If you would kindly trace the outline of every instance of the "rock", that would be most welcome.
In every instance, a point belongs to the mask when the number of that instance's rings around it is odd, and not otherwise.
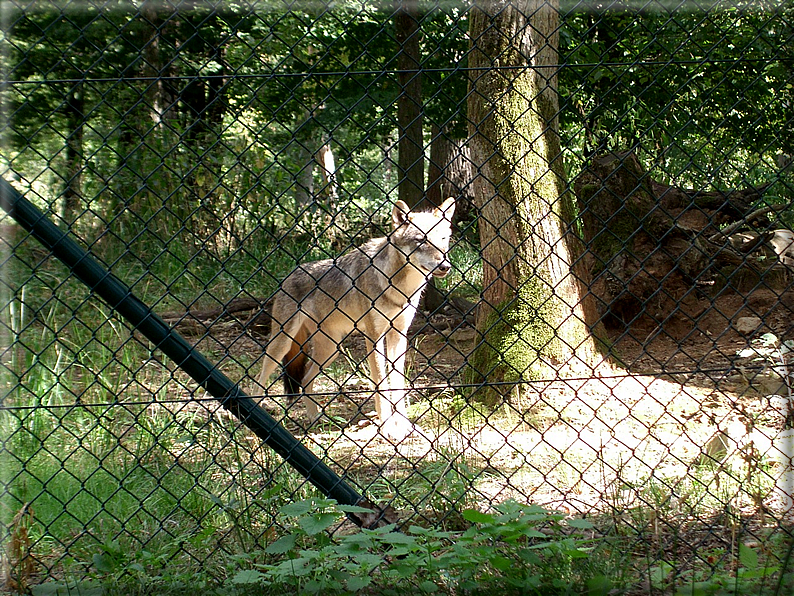
[[[717,430],[702,450],[699,460],[696,461],[696,465],[703,466],[711,464],[718,464],[724,460],[732,449],[731,440],[725,431]]]
[[[751,334],[759,329],[763,322],[759,317],[751,316],[749,317],[741,317],[737,320],[734,328],[739,333],[743,335],[747,335]]]

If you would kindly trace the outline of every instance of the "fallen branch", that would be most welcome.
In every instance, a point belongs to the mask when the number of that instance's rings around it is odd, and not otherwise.
[[[163,320],[170,324],[180,324],[184,321],[190,319],[201,321],[215,321],[220,318],[233,315],[240,312],[262,309],[264,303],[256,299],[250,298],[237,298],[232,300],[227,304],[202,310],[176,311],[167,312],[160,315]]]
[[[708,238],[708,242],[716,243],[721,238],[725,238],[747,223],[747,222],[773,211],[781,211],[787,208],[789,206],[784,204],[782,205],[776,205],[766,206],[756,210],[729,226]]]

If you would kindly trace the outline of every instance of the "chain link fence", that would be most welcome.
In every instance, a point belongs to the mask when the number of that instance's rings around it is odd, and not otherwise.
[[[3,3],[3,178],[85,249],[359,494],[391,511],[411,536],[461,532],[494,510],[511,519],[509,503],[543,506],[541,532],[521,535],[525,559],[588,593],[788,593],[794,525],[794,411],[790,365],[792,344],[794,8],[790,2],[531,2],[371,2],[159,3],[155,2]],[[295,564],[307,555],[295,543],[289,513],[299,515],[304,538],[349,536],[352,526],[326,520],[320,493],[184,370],[5,214],[2,225],[2,550],[5,591],[44,594],[262,590],[276,576],[262,566],[292,561],[290,586],[332,594],[329,584],[305,583]],[[404,577],[416,592],[474,593],[449,572]],[[281,330],[290,339],[274,357],[286,372],[260,378],[265,351]],[[531,560],[528,547],[559,531],[556,553]],[[505,529],[488,544],[499,555],[511,541]],[[571,571],[580,557],[593,563],[589,573]],[[376,589],[350,580],[341,592]],[[501,574],[516,562],[488,559]],[[313,379],[307,400],[296,394]],[[410,340],[402,363],[400,336]],[[455,552],[445,541],[436,554]]]

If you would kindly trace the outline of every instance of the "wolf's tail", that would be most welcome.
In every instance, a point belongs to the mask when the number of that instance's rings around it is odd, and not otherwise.
[[[284,386],[286,395],[297,395],[301,393],[303,388],[303,379],[305,375],[307,363],[307,357],[303,347],[308,339],[308,333],[304,327],[301,327],[293,338],[292,345],[282,361],[284,368]]]

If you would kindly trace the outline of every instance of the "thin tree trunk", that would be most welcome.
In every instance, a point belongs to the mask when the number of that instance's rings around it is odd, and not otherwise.
[[[336,210],[339,196],[336,169],[335,158],[332,150],[330,144],[326,141],[319,150],[316,156],[316,160],[320,168],[321,179],[323,184],[322,193],[327,199],[328,204],[332,211]]]
[[[456,222],[470,219],[472,214],[473,188],[474,175],[468,143],[465,139],[458,139],[450,138],[450,134],[447,128],[440,129],[434,124],[431,134],[430,157],[428,168],[428,183],[425,199],[430,205],[439,206],[446,198],[455,197],[457,201],[454,218]]]
[[[147,86],[146,95],[150,116],[156,126],[161,127],[172,112],[174,107],[174,101],[166,86],[164,78],[168,73],[164,72],[160,51],[161,29],[166,20],[161,13],[162,8],[158,3],[151,1],[142,3],[140,11],[145,20],[152,27],[147,42],[143,49],[143,64],[142,73],[146,81]]]
[[[555,4],[542,0],[512,2],[488,0],[475,5],[470,18],[471,41],[469,111],[472,158],[479,171],[475,191],[480,211],[479,225],[483,262],[483,292],[477,324],[485,339],[470,361],[476,377],[494,384],[505,383],[502,393],[522,393],[523,381],[556,376],[564,371],[574,373],[591,372],[599,357],[588,323],[596,314],[580,277],[581,242],[571,231],[574,212],[572,195],[567,192],[558,132],[557,57],[559,14]]]
[[[66,147],[66,185],[63,195],[63,220],[71,225],[77,220],[82,200],[83,144],[84,116],[84,103],[81,89],[77,86],[69,91],[66,98],[65,105],[67,116],[66,120],[68,129]]]
[[[444,191],[445,181],[445,170],[449,165],[453,157],[451,144],[444,133],[438,126],[434,124],[431,129],[430,159],[428,166],[428,182],[425,198],[429,204],[438,207],[445,200]]]
[[[399,156],[398,167],[400,178],[397,195],[410,206],[416,206],[421,200],[424,194],[424,157],[421,64],[419,14],[416,0],[399,0],[399,8],[395,15],[396,37],[400,47],[397,63],[399,72],[398,77],[401,93],[398,99]]]

